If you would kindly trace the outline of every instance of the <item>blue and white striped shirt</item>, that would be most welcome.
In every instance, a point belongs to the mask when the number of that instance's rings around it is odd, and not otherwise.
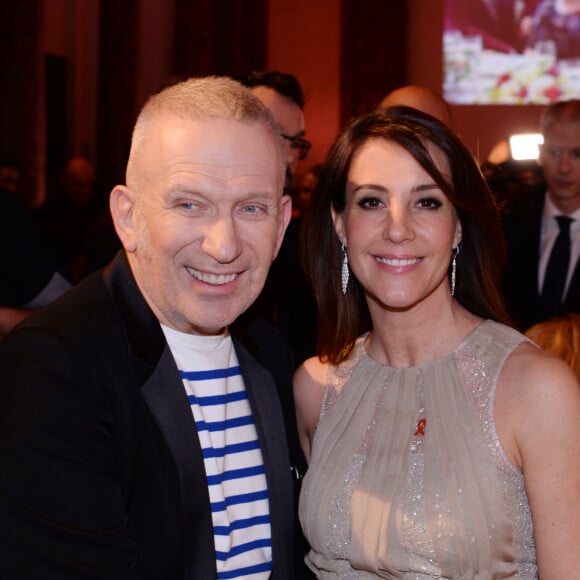
[[[230,335],[202,336],[185,334],[166,327],[162,327],[182,378],[191,407],[203,453],[212,511],[218,579],[249,578],[259,580],[270,578],[272,567],[271,532],[268,493],[263,461],[252,414],[236,353]]]

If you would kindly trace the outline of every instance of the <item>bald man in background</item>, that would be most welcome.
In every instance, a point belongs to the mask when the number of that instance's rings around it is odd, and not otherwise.
[[[381,109],[401,105],[408,106],[429,114],[445,123],[450,127],[453,127],[453,121],[450,106],[438,93],[426,87],[415,85],[406,85],[390,92],[382,99],[377,108]]]

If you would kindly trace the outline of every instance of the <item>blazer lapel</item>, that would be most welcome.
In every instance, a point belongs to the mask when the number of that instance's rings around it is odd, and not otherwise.
[[[202,453],[189,403],[169,347],[166,345],[158,364],[153,372],[142,388],[144,398],[164,437],[176,464],[180,480],[183,511],[185,564],[186,578],[201,580],[209,579],[214,580],[216,576],[215,552],[210,501]]]
[[[291,555],[293,551],[292,522],[292,505],[293,491],[289,457],[284,425],[284,419],[274,382],[270,373],[260,365],[234,334],[233,339],[248,395],[259,440],[264,463],[268,487],[272,536],[273,561],[274,561],[273,577],[288,577],[288,568],[291,564]]]

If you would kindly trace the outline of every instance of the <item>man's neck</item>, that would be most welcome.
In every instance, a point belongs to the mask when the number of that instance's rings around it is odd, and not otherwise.
[[[579,209],[580,209],[580,197],[575,197],[568,199],[556,199],[549,190],[547,193],[548,197],[551,202],[563,215],[567,215],[569,216]]]

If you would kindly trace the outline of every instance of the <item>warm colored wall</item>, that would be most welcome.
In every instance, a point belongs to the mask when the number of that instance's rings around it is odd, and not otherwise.
[[[96,156],[95,144],[97,117],[96,119],[98,75],[94,74],[98,70],[99,28],[99,20],[100,0],[85,0],[78,2],[71,0],[44,0],[44,12],[43,47],[44,53],[66,58],[67,62],[68,91],[71,126],[62,128],[67,134],[70,149],[62,154],[66,156],[83,155],[95,162]]]
[[[236,0],[232,5],[250,19],[241,24],[238,12],[230,14],[230,26],[210,26],[205,45],[194,44],[180,54],[189,61],[224,65],[216,72],[233,73],[244,66],[275,68],[296,74],[303,84],[306,100],[307,135],[313,141],[314,149],[299,171],[323,159],[340,126],[346,103],[359,103],[379,88],[374,79],[353,80],[345,73],[352,69],[345,66],[345,50],[354,49],[347,33],[342,38],[343,23],[348,32],[358,34],[361,27],[370,30],[369,38],[393,40],[394,45],[366,42],[365,58],[360,58],[361,65],[377,69],[384,75],[385,90],[396,81],[392,70],[384,66],[400,60],[393,52],[393,46],[405,45],[386,24],[381,37],[381,23],[403,26],[405,18],[398,16],[387,17],[376,9],[384,0],[357,2],[352,0],[261,0],[253,11],[246,10],[248,3],[258,0]],[[31,6],[45,17],[44,36],[41,45],[43,52],[66,58],[66,79],[71,83],[63,100],[67,114],[60,130],[66,137],[66,155],[85,154],[100,164],[102,160],[94,153],[101,147],[110,148],[110,138],[120,135],[118,125],[106,140],[102,132],[110,113],[102,109],[103,100],[99,92],[104,80],[110,81],[111,72],[105,68],[105,79],[99,77],[97,61],[103,54],[102,40],[109,37],[100,30],[98,14],[103,6],[115,6],[112,18],[118,18],[117,10],[127,13],[127,3],[116,4],[111,0],[26,0],[25,6]],[[201,38],[189,30],[204,24],[204,16],[212,15],[213,0],[139,0],[135,5],[140,7],[137,37],[128,48],[128,59],[136,58],[134,83],[121,92],[139,107],[150,92],[175,71],[175,53],[180,45],[175,44],[175,6],[192,6],[192,18],[187,18],[181,36]],[[441,90],[441,41],[444,0],[408,0],[407,43],[407,81]],[[456,129],[467,144],[481,159],[485,158],[495,143],[514,132],[535,131],[542,106],[453,106]],[[23,161],[25,173],[44,164],[44,156],[33,152],[42,149],[43,119],[37,119],[33,130],[22,131],[14,119],[23,119],[23,115],[10,115],[4,107],[7,117],[5,140]],[[13,81],[15,73],[7,72],[14,57],[13,47],[26,44],[28,57],[33,57],[37,41],[28,33],[32,23],[44,21],[41,17],[24,21],[19,17],[22,2],[13,0],[1,4],[13,22],[10,26],[19,42],[12,42],[10,34],[5,40],[5,76]],[[32,67],[19,62],[16,71],[26,70],[33,97],[41,98],[42,90],[30,83]],[[265,17],[267,12],[267,40],[261,27],[251,33],[248,22]],[[121,117],[130,125],[136,112],[128,107]],[[342,11],[344,6],[352,7],[358,20],[350,14],[344,24]],[[255,50],[267,41],[267,57],[261,57]],[[4,91],[4,100],[9,104],[16,101]],[[191,74],[205,73],[192,65]],[[42,188],[41,184],[30,184],[27,189]],[[23,98],[17,98],[17,103],[30,103]],[[114,97],[107,107],[118,104]],[[235,69],[222,70],[227,63]],[[40,55],[36,67],[43,62]]]
[[[299,167],[298,172],[302,171],[309,166],[322,160],[339,128],[340,118],[340,40],[341,0],[269,0],[268,45],[267,69],[276,69],[294,74],[300,79],[305,95],[305,117],[307,137],[313,142],[313,149],[308,159],[302,162],[303,167]]]
[[[171,73],[171,66],[173,59],[174,20],[174,4],[165,0],[149,0],[141,3],[140,16],[140,23],[141,33],[139,43],[139,52],[140,56],[137,74],[136,101],[137,106],[141,107],[149,97]],[[152,38],[156,38],[156,42],[151,42]]]
[[[495,143],[507,137],[513,133],[537,131],[539,116],[544,107],[540,106],[497,105],[464,106],[452,105],[456,131],[479,159],[484,160]],[[441,46],[444,0],[409,0],[409,16],[408,78],[411,83],[424,85],[441,92],[442,68]]]
[[[34,205],[42,201],[43,188],[42,173],[44,166],[44,117],[42,107],[42,69],[41,65],[42,49],[40,38],[42,30],[43,8],[41,0],[3,0],[0,4],[0,21],[2,25],[2,33],[0,37],[0,128],[0,155],[16,162],[20,169],[20,177],[19,190],[24,204]]]

